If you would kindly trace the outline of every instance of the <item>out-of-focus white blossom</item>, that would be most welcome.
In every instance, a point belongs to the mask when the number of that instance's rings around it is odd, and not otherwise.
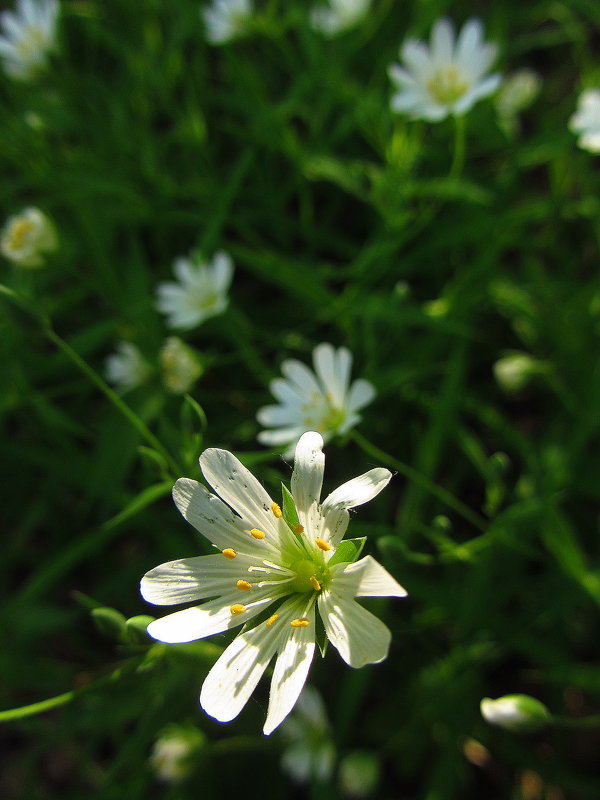
[[[254,12],[252,0],[213,0],[209,7],[203,8],[201,13],[205,25],[207,41],[212,44],[224,44],[245,34],[248,23]]]
[[[530,733],[539,730],[551,720],[551,714],[544,704],[540,701],[530,696],[521,694],[514,694],[495,699],[485,698],[481,701],[480,708],[482,715],[487,722],[513,732],[520,733]]]
[[[323,782],[329,779],[333,772],[336,755],[323,701],[317,690],[307,684],[304,688],[292,715],[284,721],[281,731],[288,744],[283,752],[281,761],[282,769],[296,781],[300,783]]]
[[[493,93],[501,83],[500,74],[486,74],[496,57],[496,46],[483,41],[483,26],[479,20],[471,19],[466,22],[456,40],[453,23],[444,17],[437,21],[432,30],[429,47],[421,41],[409,39],[403,44],[400,53],[404,66],[392,63],[387,73],[398,90],[391,100],[392,111],[408,114],[412,119],[421,118],[432,122],[442,120],[449,115],[462,116],[479,100]]]
[[[196,381],[203,374],[203,368],[201,364],[199,354],[192,348],[187,345],[178,337],[169,337],[165,341],[159,355],[159,361],[163,381],[167,390],[175,394],[182,394],[188,392]]]
[[[371,0],[328,0],[326,5],[313,8],[310,15],[311,26],[318,32],[328,37],[333,37],[357,25],[367,14],[371,5]]]
[[[105,374],[108,381],[121,391],[126,391],[142,384],[152,375],[152,369],[137,346],[130,342],[122,341],[116,345],[116,352],[108,356],[105,361]]]
[[[0,234],[0,250],[5,257],[20,267],[29,268],[37,268],[44,265],[46,255],[56,250],[58,246],[58,241],[54,227],[46,215],[37,208],[29,206],[19,213],[8,218]]]
[[[49,53],[56,47],[56,26],[59,10],[58,0],[18,0],[15,12],[5,11],[0,15],[0,24],[2,31],[0,38],[0,54],[5,72],[12,77],[23,80],[29,80],[36,77],[46,67]]]
[[[579,98],[577,110],[571,117],[569,121],[569,126],[572,132],[579,136],[578,141],[578,146],[595,154],[600,153],[600,89],[593,88],[583,91]]]
[[[172,725],[164,730],[154,744],[150,758],[150,765],[159,780],[169,783],[177,783],[188,777],[194,769],[196,759],[205,744],[205,736],[201,731],[190,726],[180,726]]]

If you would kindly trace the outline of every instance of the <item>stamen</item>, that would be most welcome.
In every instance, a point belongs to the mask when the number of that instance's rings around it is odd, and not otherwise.
[[[252,584],[245,580],[241,579],[237,581],[236,586],[238,589],[246,591],[250,590],[252,588]]]
[[[299,618],[292,620],[290,623],[291,627],[298,628],[302,628],[306,627],[310,624],[308,619],[306,618]]]
[[[304,528],[302,525],[298,524],[296,525],[295,525],[293,529],[295,533],[300,534],[304,532]]]
[[[222,555],[229,559],[233,559],[235,558],[237,554],[235,550],[231,548],[226,548],[222,551]]]
[[[321,590],[321,586],[316,577],[314,575],[309,578],[309,580],[315,591],[319,591]]]
[[[322,539],[318,538],[315,540],[315,544],[323,551],[327,551],[331,550],[331,545],[327,542]]]
[[[273,513],[276,518],[281,518],[283,515],[280,507],[277,503],[273,502],[271,505],[271,509]]]
[[[238,615],[243,613],[246,611],[246,607],[244,605],[240,604],[235,604],[230,607],[230,613],[233,615]]]
[[[266,626],[269,627],[278,619],[279,615],[278,613],[274,613],[267,621],[266,619]]]
[[[255,528],[250,530],[250,534],[255,538],[260,540],[265,538],[266,534],[262,531],[258,529]]]
[[[267,568],[256,566],[251,566],[249,567],[248,568],[248,572],[252,573],[256,573],[269,574],[269,570]]]
[[[292,575],[291,577],[287,577],[280,580],[262,581],[257,584],[258,587],[261,588],[265,586],[280,586],[291,582],[295,580],[295,576]]]

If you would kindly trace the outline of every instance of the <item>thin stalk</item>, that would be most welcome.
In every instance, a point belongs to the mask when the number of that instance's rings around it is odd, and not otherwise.
[[[449,174],[449,178],[455,179],[460,177],[464,165],[466,148],[466,129],[465,116],[454,116],[454,136],[453,155]]]

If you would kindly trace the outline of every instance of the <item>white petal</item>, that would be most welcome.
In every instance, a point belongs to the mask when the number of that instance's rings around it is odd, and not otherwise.
[[[453,113],[460,115],[464,113],[472,107],[472,105],[480,99],[493,93],[498,87],[501,81],[501,77],[498,73],[485,78],[473,87],[454,104],[453,109]]]
[[[313,393],[323,394],[313,372],[303,363],[294,359],[289,359],[282,362],[281,367],[282,373],[294,387],[299,395],[309,395]]]
[[[388,469],[377,467],[343,484],[331,493],[323,503],[323,511],[335,508],[351,508],[365,503],[377,496],[388,483],[392,476]]]
[[[144,575],[140,585],[141,594],[146,601],[158,605],[169,605],[188,602],[224,594],[231,591],[239,579],[251,580],[248,573],[248,567],[260,565],[260,561],[256,558],[238,554],[233,560],[219,554],[181,559],[161,564]]]
[[[336,352],[331,344],[325,343],[321,343],[313,350],[313,358],[315,370],[323,387],[324,392],[330,395],[335,405],[340,406],[342,401],[338,399],[343,394],[337,380]]]
[[[274,654],[281,638],[280,619],[274,624],[268,627],[264,622],[240,635],[230,644],[210,670],[203,684],[200,696],[200,704],[207,714],[222,722],[228,722],[238,715],[248,700]]]
[[[200,605],[173,613],[150,623],[147,630],[149,635],[163,643],[178,643],[189,642],[210,636],[238,626],[250,620],[278,598],[284,590],[277,593],[272,586],[261,588],[254,588],[248,592],[238,590]],[[230,607],[236,604],[243,604],[247,610],[239,614],[231,614]]]
[[[232,548],[239,552],[260,554],[263,550],[273,553],[273,544],[265,539],[258,541],[249,534],[250,529],[259,526],[254,523],[236,516],[220,498],[212,494],[202,485],[192,479],[180,478],[173,487],[173,498],[177,507],[184,517],[189,522],[212,543],[220,549]]]
[[[483,27],[480,20],[471,18],[463,26],[457,39],[456,48],[456,60],[464,64],[468,64],[472,54],[480,48],[483,37]]]
[[[298,407],[303,403],[309,401],[309,395],[303,392],[296,386],[285,380],[280,378],[273,379],[269,386],[270,390],[276,399],[285,404]]]
[[[432,60],[439,65],[444,65],[453,59],[454,43],[454,28],[452,22],[446,18],[442,18],[437,21],[433,28],[431,35],[430,45]]]
[[[401,57],[404,62],[417,77],[421,78],[430,72],[432,66],[429,51],[424,43],[414,39],[408,39],[403,44],[401,50]]]
[[[344,660],[350,667],[358,668],[370,663],[377,663],[386,658],[391,640],[391,634],[388,628],[376,617],[361,606],[353,599],[336,596],[333,591],[325,590],[318,597],[319,611],[323,620],[328,638],[337,649]]]
[[[303,434],[295,449],[294,468],[291,480],[291,489],[299,516],[300,523],[304,528],[308,536],[317,537],[319,533],[319,524],[320,518],[319,503],[323,478],[325,458],[322,452],[323,444],[323,438],[319,433],[312,431]]]
[[[213,277],[214,289],[219,293],[225,293],[228,289],[231,283],[233,274],[233,263],[231,257],[225,251],[219,251],[214,254],[212,265],[213,269]]]
[[[355,412],[361,409],[372,401],[376,394],[375,389],[371,383],[363,379],[357,379],[352,385],[346,402],[346,406],[350,412]]]
[[[411,73],[395,62],[388,67],[388,76],[393,83],[397,84],[399,89],[405,89],[410,88],[414,90],[417,85],[415,79]]]
[[[296,419],[289,406],[283,405],[270,405],[260,408],[257,412],[257,419],[260,424],[266,426],[273,426],[288,425],[291,423],[295,423]]]
[[[278,446],[282,444],[292,443],[294,446],[304,431],[303,427],[294,426],[294,427],[279,428],[271,430],[266,430],[258,433],[257,438],[260,443],[269,446]],[[293,455],[294,448],[291,448],[291,455]]]
[[[279,644],[279,653],[275,666],[271,683],[269,706],[263,731],[267,736],[283,721],[293,708],[305,683],[315,650],[315,613],[313,604],[309,611],[299,613],[309,620],[309,626],[302,628],[293,628],[288,625],[286,634],[283,644]]]
[[[341,589],[344,594],[351,594],[357,597],[363,596],[396,597],[402,597],[407,596],[407,592],[380,563],[371,556],[367,556],[354,563],[345,565],[340,564],[333,567],[334,574],[333,581],[334,590]]]

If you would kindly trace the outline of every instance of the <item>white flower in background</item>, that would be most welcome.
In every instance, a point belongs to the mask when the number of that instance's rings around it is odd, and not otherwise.
[[[241,36],[246,32],[248,23],[254,12],[252,0],[213,0],[209,7],[202,9],[202,16],[205,24],[207,41],[213,44],[223,44]]]
[[[316,31],[330,37],[335,36],[358,24],[370,10],[371,0],[329,0],[327,6],[319,7],[312,9],[310,16],[311,25]]]
[[[378,467],[340,486],[320,504],[324,468],[323,439],[317,432],[308,432],[298,441],[290,492],[284,493],[284,511],[274,502],[260,483],[229,451],[208,448],[199,459],[204,476],[220,496],[214,495],[193,479],[180,478],[172,491],[178,510],[221,552],[213,555],[170,561],[148,572],[141,581],[141,593],[146,600],[161,606],[212,598],[201,605],[184,609],[152,622],[148,627],[149,636],[166,643],[189,642],[254,622],[234,639],[210,670],[201,690],[200,702],[207,714],[224,723],[239,715],[272,658],[277,654],[264,733],[269,735],[291,711],[305,682],[315,648],[315,616],[318,608],[328,638],[348,665],[357,668],[386,658],[392,634],[380,620],[355,601],[362,596],[406,596],[406,592],[371,555],[355,561],[361,551],[356,540],[341,541],[349,522],[349,509],[371,500],[386,486],[392,474]]]
[[[190,775],[197,762],[197,758],[205,744],[206,738],[200,730],[191,726],[181,726],[173,725],[166,728],[155,742],[150,757],[150,764],[157,778],[167,783],[176,783],[182,781]]]
[[[207,319],[223,312],[228,304],[227,293],[233,276],[233,264],[228,254],[221,251],[215,254],[211,263],[207,264],[197,258],[179,258],[174,261],[173,270],[178,282],[166,282],[158,284],[156,306],[159,311],[167,315],[167,325],[172,328],[183,329],[193,328]]]
[[[450,115],[459,116],[465,114],[478,100],[493,93],[501,83],[500,74],[485,75],[496,57],[497,50],[494,44],[483,42],[483,26],[478,19],[470,19],[465,23],[456,41],[453,23],[445,18],[437,21],[432,30],[429,48],[423,42],[409,38],[402,46],[400,54],[405,66],[393,63],[388,70],[389,77],[399,90],[391,99],[392,111],[408,114],[412,119],[422,118],[429,121],[439,121]]]
[[[322,697],[316,689],[307,685],[303,689],[293,713],[282,723],[281,732],[289,744],[283,751],[281,761],[282,768],[291,778],[300,783],[325,782],[332,776],[336,758],[336,754]]]
[[[508,352],[495,362],[493,366],[493,374],[500,387],[508,394],[516,394],[523,390],[536,376],[542,375],[548,372],[548,364],[533,357],[526,353],[514,351]]]
[[[336,350],[331,344],[321,343],[313,351],[314,372],[301,362],[294,359],[285,360],[280,367],[284,377],[273,380],[269,386],[279,405],[265,406],[258,411],[257,418],[262,425],[273,427],[258,434],[258,440],[265,445],[291,444],[285,455],[292,455],[294,446],[301,434],[309,430],[318,430],[327,442],[334,434],[344,434],[358,423],[361,418],[357,412],[373,400],[376,391],[370,382],[362,379],[356,380],[350,386],[350,374],[352,363],[352,353],[342,346]]]
[[[188,392],[193,385],[202,374],[203,370],[198,352],[187,345],[178,337],[169,337],[165,341],[159,355],[159,360],[163,381],[167,390],[175,394],[182,394]]]
[[[551,714],[545,705],[535,698],[521,694],[514,694],[495,699],[485,698],[480,702],[480,711],[485,720],[489,723],[516,733],[528,733],[538,731],[551,720]]]
[[[25,80],[33,78],[46,67],[48,54],[55,48],[56,26],[59,9],[57,0],[17,0],[16,12],[4,11],[0,16],[0,23],[2,30],[0,37],[0,56],[3,60],[5,72],[15,78]]]
[[[571,117],[569,121],[569,127],[572,132],[579,136],[578,146],[595,154],[600,153],[600,89],[586,89],[579,97],[577,110]]]
[[[145,359],[137,346],[129,342],[121,341],[116,345],[116,352],[108,356],[105,361],[105,374],[108,381],[121,391],[131,389],[144,383],[152,373],[152,368]]]
[[[515,71],[507,76],[495,98],[494,104],[497,112],[499,125],[507,135],[512,136],[518,133],[519,129],[518,115],[534,102],[542,87],[542,80],[538,74],[530,69],[525,68]]]
[[[18,214],[8,218],[0,234],[0,250],[5,257],[17,265],[26,268],[37,268],[43,266],[46,255],[56,250],[59,245],[54,227],[48,218],[38,209],[34,207],[27,207]]]

